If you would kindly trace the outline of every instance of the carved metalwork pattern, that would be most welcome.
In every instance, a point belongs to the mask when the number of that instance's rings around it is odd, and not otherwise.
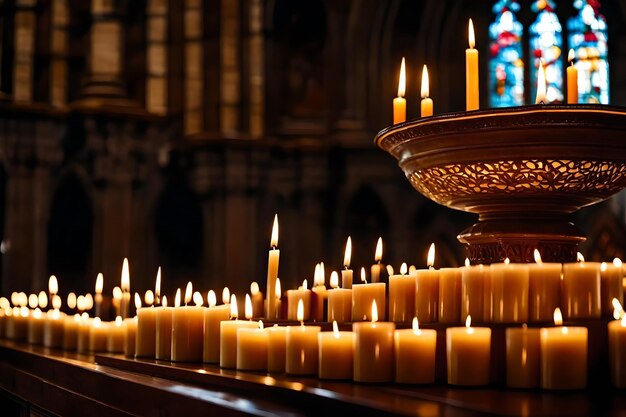
[[[478,244],[465,245],[468,257],[472,264],[488,264],[501,262],[506,258],[515,263],[530,263],[534,262],[534,250],[538,249],[544,262],[575,262],[578,244],[569,242],[548,242],[531,239],[526,240],[522,239],[505,239],[494,242]]]

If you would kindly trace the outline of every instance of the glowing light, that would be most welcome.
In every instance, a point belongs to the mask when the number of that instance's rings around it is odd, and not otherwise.
[[[304,309],[303,300],[301,299],[298,300],[297,311],[297,316],[296,314],[297,321],[300,321],[303,326],[304,314]]]
[[[193,287],[191,281],[189,281],[186,287],[184,301],[185,305],[191,302],[192,301]]]
[[[209,307],[215,307],[217,303],[216,295],[214,291],[212,290],[211,290],[208,292],[207,299]]]
[[[137,309],[141,308],[142,304],[141,299],[138,293],[136,291],[134,298],[135,305],[136,309]]]
[[[412,329],[414,334],[417,335],[421,335],[421,331],[419,327],[418,317],[414,317],[412,323]]]
[[[160,300],[161,282],[161,268],[159,265],[157,272],[155,283],[155,299],[156,299],[158,303],[159,298]]]
[[[162,297],[161,304],[163,307],[167,307],[168,305],[167,296],[163,295],[165,296]]]
[[[541,264],[543,263],[542,260],[540,253],[537,248],[536,250],[535,248],[534,253],[534,259],[537,264]]]
[[[557,326],[562,326],[563,322],[562,314],[560,308],[556,307],[553,314],[554,324]]]
[[[339,276],[337,272],[338,271],[332,271],[331,275],[330,276],[330,287],[334,289],[339,287]]]
[[[427,257],[427,266],[431,268],[434,266],[435,254],[435,245],[434,243],[430,243],[432,244],[430,245]]]
[[[102,294],[103,288],[103,275],[102,273],[98,273],[95,284],[95,293],[98,294]]]
[[[57,293],[58,291],[58,281],[55,275],[51,275],[49,279],[48,287],[49,291],[49,293],[53,295]]]
[[[275,284],[275,296],[277,299],[281,299],[281,287],[280,278],[277,278]]]
[[[405,96],[406,88],[406,73],[405,62],[405,58],[403,57],[402,59],[399,78],[398,89],[398,97],[403,97]]]
[[[147,306],[152,306],[154,302],[154,293],[151,291],[153,290],[147,290],[144,296],[144,300]]]
[[[585,259],[583,255],[581,254],[583,253],[577,252],[577,262],[585,262]]]
[[[350,235],[347,239],[346,244],[344,256],[344,266],[347,270],[350,267],[352,251],[352,243]]]
[[[271,241],[270,246],[275,249],[278,245],[278,237],[279,231],[278,218],[276,213],[275,215],[272,230],[271,237]]]
[[[117,316],[115,320],[115,326],[117,327],[121,327],[122,323],[123,325],[123,320],[121,316]]]
[[[401,268],[400,266],[400,271],[401,275],[406,275],[408,271],[408,268],[406,263],[402,263]]]
[[[335,319],[333,322],[333,330],[334,336],[337,340],[340,336],[339,330],[338,327],[337,322]]]
[[[61,308],[62,304],[62,301],[59,295],[54,295],[52,299],[52,305],[53,309],[57,310]]]
[[[249,294],[246,294],[245,299],[245,318],[249,320],[251,320],[253,316],[252,305],[251,299]]]
[[[123,262],[120,287],[123,292],[129,292],[130,290],[130,280],[129,267],[129,263],[127,258],[124,258]]]
[[[237,295],[233,294],[231,295],[230,304],[230,317],[233,319],[237,319],[238,317],[238,310],[236,296]]]
[[[203,304],[203,298],[200,292],[198,291],[197,291],[193,293],[193,298],[194,304],[198,307],[202,306]]]
[[[177,308],[181,306],[181,300],[182,296],[181,294],[181,290],[182,289],[178,288],[175,294],[175,307],[177,307]]]
[[[367,283],[366,276],[365,268],[363,267],[362,267],[360,272],[360,276],[361,282],[366,283]]]
[[[374,299],[372,303],[371,312],[371,322],[374,323],[378,321],[378,314],[376,300]]]
[[[33,309],[37,307],[38,305],[38,296],[35,294],[30,294],[28,297],[28,304],[31,309]]]
[[[429,96],[429,77],[428,72],[427,65],[425,65],[424,64],[422,73],[421,92],[421,98],[428,98]]]
[[[543,60],[540,60],[538,73],[537,74],[537,90],[535,104],[546,104],[546,95],[547,91],[546,82],[546,73],[544,65]]]
[[[252,296],[257,295],[259,292],[260,291],[258,283],[255,281],[251,283],[250,288],[250,292]]]
[[[475,35],[473,22],[471,18],[469,19],[468,32],[469,49],[474,49],[475,45]]]
[[[229,304],[230,300],[230,291],[228,287],[224,287],[222,294],[222,300],[223,304]]]
[[[383,253],[383,244],[382,237],[379,237],[377,243],[375,252],[375,256],[374,258],[376,262],[380,263],[382,259]]]

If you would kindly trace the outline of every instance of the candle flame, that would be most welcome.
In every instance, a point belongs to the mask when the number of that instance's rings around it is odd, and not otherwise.
[[[93,307],[93,298],[91,294],[89,293],[87,293],[84,298],[85,304],[85,309],[88,310],[92,309]],[[52,297],[52,304],[54,308],[55,300],[57,297],[56,295]]]
[[[264,325],[262,320],[259,320],[259,329],[262,330],[264,329]]]
[[[602,262],[600,266],[601,272],[606,272],[607,268],[608,267],[606,262]]]
[[[546,74],[543,59],[540,60],[539,69],[537,75],[537,92],[535,104],[544,104],[546,101]]]
[[[378,321],[378,311],[377,306],[375,298],[372,303],[371,312],[371,322],[374,323]]]
[[[246,294],[245,299],[245,318],[249,320],[251,320],[253,315],[251,299],[249,294]]]
[[[101,294],[103,290],[103,275],[102,273],[98,273],[95,284],[95,293],[97,294]]]
[[[148,290],[145,292],[144,299],[144,300],[147,306],[152,306],[154,302],[154,292],[153,294],[152,290]]]
[[[23,317],[28,317],[29,315],[29,310],[26,306],[22,306],[19,311],[19,315]],[[56,319],[57,319],[59,318],[59,314],[58,310],[55,310],[56,314],[53,314],[53,318]]]
[[[392,265],[388,264],[387,266],[386,264],[386,270],[388,275],[390,276],[394,275],[394,269]]]
[[[142,304],[141,299],[138,293],[136,291],[134,298],[135,305],[136,309],[137,309],[141,308]]]
[[[427,65],[424,65],[423,68],[422,76],[421,89],[421,98],[424,99],[429,97],[429,76],[428,72]]]
[[[543,263],[542,260],[540,253],[538,249],[535,249],[534,252],[534,259],[536,263],[541,265]]]
[[[48,287],[49,291],[49,293],[53,295],[57,293],[58,291],[58,281],[55,275],[51,275],[49,279]]]
[[[303,300],[301,299],[298,300],[297,309],[297,316],[296,314],[297,321],[299,321],[302,323],[304,319],[304,307]]]
[[[568,61],[572,66],[574,63],[575,57],[575,53],[574,49],[570,49],[568,55]]]
[[[157,301],[160,299],[161,283],[161,268],[159,265],[157,272],[155,283],[155,297]]]
[[[36,308],[33,313],[34,318],[39,319],[42,317],[42,311],[38,308]]]
[[[115,286],[112,291],[112,295],[114,300],[121,300],[122,296],[122,292],[120,287],[116,286]]]
[[[85,310],[84,297],[85,296],[81,295],[77,297],[76,303],[76,307],[81,311]]]
[[[67,306],[71,309],[73,309],[77,307],[77,298],[75,293],[71,292],[70,292],[67,297],[66,303],[67,301]],[[46,305],[42,306],[44,307],[47,305],[47,297],[45,299],[45,303]]]
[[[253,296],[259,293],[260,290],[259,287],[258,283],[255,281],[253,281],[250,286],[250,292],[252,296]]]
[[[466,267],[469,267],[471,265],[469,260],[470,259],[466,258],[464,263]]]
[[[583,255],[581,254],[583,253],[577,252],[577,262],[585,262],[585,259]]]
[[[622,266],[622,262],[620,258],[614,258],[613,263],[614,266],[618,268],[621,268]]]
[[[469,315],[466,317],[465,326],[466,328],[470,328],[471,326],[471,315]]]
[[[553,316],[555,326],[562,326],[563,322],[562,315],[560,308],[556,307],[558,308],[555,308]]]
[[[431,268],[434,266],[435,254],[435,245],[434,243],[430,243],[432,244],[430,245],[427,257],[427,265],[430,269]]]
[[[47,295],[44,290],[39,292],[38,297],[38,306],[42,309],[44,309],[48,304],[48,299]],[[75,303],[75,293],[74,295],[74,305]],[[69,294],[68,296],[68,303],[69,301]],[[73,308],[75,307],[71,307],[69,308]],[[69,293],[72,294],[74,293]]]
[[[278,299],[282,298],[281,297],[281,285],[280,278],[277,277],[275,284],[275,297]]]
[[[27,305],[28,299],[27,295],[23,292],[20,292],[19,294],[20,302],[21,303],[19,303],[21,307],[25,307]]]
[[[189,281],[186,287],[184,300],[185,304],[185,305],[191,302],[192,298],[193,290],[193,286],[191,282],[192,281]]]
[[[320,278],[320,265],[319,263],[315,266],[314,270],[313,285],[314,287],[318,285],[321,285],[319,284]]]
[[[121,278],[121,284],[120,286],[123,292],[129,292],[130,290],[130,282],[129,265],[128,258],[124,258],[123,263]]]
[[[612,305],[614,309],[613,315],[614,319],[618,320],[626,316],[626,314],[624,311],[623,307],[617,298],[613,298],[612,301]]]
[[[332,271],[332,272],[330,276],[330,287],[334,289],[339,287],[339,277],[337,271]]]
[[[406,275],[408,271],[408,268],[406,263],[402,263],[401,268],[400,266],[400,271],[401,275]]]
[[[382,237],[379,237],[377,243],[375,253],[375,258],[374,256],[375,261],[380,263],[382,259],[383,253],[383,244]]]
[[[203,298],[200,292],[198,291],[197,291],[193,293],[193,298],[194,304],[198,307],[202,306],[203,304]]]
[[[222,298],[223,304],[229,304],[230,300],[230,291],[228,287],[224,287],[222,294]]]
[[[181,294],[181,290],[182,289],[178,288],[175,294],[175,307],[180,307],[181,305],[181,298],[182,298]]]
[[[344,255],[344,266],[347,270],[350,267],[352,250],[352,241],[350,236],[348,236],[346,243]]]
[[[34,309],[38,304],[38,298],[36,294],[30,294],[28,297],[28,304],[31,309]]]
[[[505,265],[509,265],[510,264],[510,260],[507,256],[507,258],[505,258],[504,263]]]
[[[468,37],[469,45],[470,49],[474,49],[475,45],[475,35],[473,21],[470,17],[469,21],[468,30]]]
[[[406,74],[405,63],[405,59],[403,56],[400,69],[399,81],[398,86],[398,97],[404,97],[406,92]]]
[[[123,320],[121,316],[117,316],[115,320],[115,326],[117,327],[121,327],[121,326],[123,322]]]
[[[214,307],[217,303],[216,295],[214,291],[212,290],[211,290],[208,292],[207,299],[209,307]]]
[[[161,303],[162,307],[167,307],[168,305],[167,297],[165,294],[162,298]]]
[[[93,321],[93,326],[97,328],[101,327],[101,319],[99,317],[95,317]]]
[[[319,265],[319,270],[318,275],[319,273],[317,285],[325,286],[325,269],[324,262],[320,262]]]
[[[417,317],[414,317],[412,323],[412,329],[414,334],[416,335],[420,335],[421,333],[421,331],[419,327],[419,322]]]
[[[230,300],[230,315],[231,319],[237,319],[238,317],[238,310],[236,296],[235,294],[232,294]]]
[[[60,296],[56,295],[54,295],[52,301],[52,305],[53,309],[60,309],[62,305],[62,300]]]
[[[334,337],[338,339],[340,336],[337,321],[335,320],[333,320],[333,329]]]
[[[307,290],[308,288],[308,283],[306,279],[303,280],[302,288],[303,290]]]
[[[275,249],[278,245],[278,235],[279,231],[278,220],[277,214],[275,214],[272,230],[271,237],[271,241],[270,246]]]

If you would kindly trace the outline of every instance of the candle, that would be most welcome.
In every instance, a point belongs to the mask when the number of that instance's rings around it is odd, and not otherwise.
[[[138,321],[136,316],[131,318],[124,319],[124,354],[128,357],[134,357],[136,350],[136,339],[137,327]]]
[[[459,322],[461,318],[461,271],[457,268],[443,268],[439,270],[439,308],[438,319],[439,323],[445,323],[450,324]]]
[[[382,239],[383,238],[379,237],[376,247],[375,252],[375,263],[371,267],[371,282],[376,283],[380,281],[380,277],[382,268],[381,262],[383,253],[383,244]]]
[[[264,311],[264,303],[263,294],[260,290],[257,282],[252,282],[250,286],[250,290],[252,305],[253,317],[258,318],[263,317]],[[276,307],[273,309],[276,310]]]
[[[464,317],[470,316],[482,318],[484,314],[484,285],[486,277],[490,269],[484,267],[484,265],[472,266],[469,265],[469,260],[466,259],[465,266],[461,268],[461,299],[462,301],[461,316]]]
[[[266,371],[268,359],[268,334],[263,327],[263,321],[258,321],[258,328],[237,328],[237,362],[236,366],[238,370],[259,371]]]
[[[433,242],[429,249],[427,259],[428,270],[417,270],[415,281],[416,281],[415,306],[415,314],[422,322],[431,323],[437,322],[437,318],[439,295],[439,272],[434,269],[435,246]]]
[[[161,267],[159,266],[158,268],[156,277],[155,282],[155,290],[154,294],[155,298],[155,304],[160,304],[161,302],[160,289],[161,291]]]
[[[325,274],[323,261],[316,266],[314,276],[314,284],[311,295],[311,320],[319,322],[324,321],[324,314],[325,310],[324,305],[326,304],[327,294],[327,290],[325,286]]]
[[[579,99],[578,90],[578,70],[574,64],[575,56],[575,52],[573,49],[569,49],[568,58],[569,65],[567,69],[567,104],[577,104]]]
[[[49,294],[49,298],[51,302],[56,294],[57,294],[58,290],[58,281],[55,275],[51,275],[49,278],[48,286]]]
[[[386,298],[385,294],[386,290],[386,283],[367,283],[365,277],[365,272],[363,268],[361,271],[361,279],[364,284],[357,284],[353,285],[352,294],[352,321],[368,321],[372,319],[370,307],[375,300],[378,307],[378,316],[384,320],[386,316],[385,311],[385,306]]]
[[[529,278],[529,270],[526,264],[510,264],[508,257],[504,263],[496,264],[491,264],[491,285],[493,301],[493,314],[492,321],[498,323],[522,323],[528,321]]]
[[[302,289],[295,290],[291,290],[287,291],[288,303],[288,320],[297,320],[297,307],[300,301],[304,302],[303,303],[303,320],[309,320],[311,312],[311,291],[307,287],[307,280],[303,281]]]
[[[433,115],[433,100],[429,98],[429,79],[428,70],[426,65],[424,65],[422,74],[421,93],[422,100],[421,101],[421,117],[428,117]]]
[[[376,300],[373,300],[371,306],[371,322],[365,322],[353,323],[353,331],[355,335],[354,366],[354,381],[359,382],[391,382],[394,377],[394,336],[395,324],[391,322],[378,322],[378,310],[376,304]]]
[[[89,349],[89,338],[90,328],[92,323],[92,319],[88,315],[86,312],[81,314],[81,317],[78,328],[77,345],[76,349],[78,353],[88,353]]]
[[[162,302],[162,306],[157,308],[156,311],[155,325],[156,327],[155,358],[159,360],[171,360],[172,334],[172,327],[173,307],[168,307],[167,297],[163,295]],[[180,298],[180,288],[177,293]]]
[[[327,292],[328,302],[328,321],[336,321],[340,323],[343,323],[352,321],[352,289],[338,288],[339,278],[337,272],[333,271],[331,274],[330,281],[331,290]]]
[[[98,273],[95,285],[95,317],[101,317],[102,311],[102,304],[103,298],[102,294],[103,288],[103,273]]]
[[[597,263],[585,262],[580,254],[580,262],[564,264],[563,269],[562,291],[561,304],[564,308],[564,312],[567,319],[579,319],[600,318],[601,314],[600,299],[601,280],[600,275],[601,264]]]
[[[342,288],[347,289],[351,289],[353,282],[353,271],[350,266],[352,247],[351,237],[350,236],[347,238],[344,257],[344,268],[341,272],[342,278]]]
[[[145,295],[145,300],[148,306],[149,307],[142,307],[141,300],[137,292],[135,295],[135,304],[137,311],[137,318],[136,347],[135,357],[143,357],[154,358],[156,351],[156,310],[153,305],[154,297],[152,291],[148,290]]]
[[[608,323],[609,355],[611,370],[611,377],[614,387],[619,388],[626,388],[626,316],[618,300],[614,299],[616,319]]]
[[[320,379],[349,380],[353,378],[354,335],[352,332],[339,332],[337,322],[333,321],[333,332],[322,332],[318,333],[319,360],[319,367],[318,374]]]
[[[121,316],[117,316],[114,322],[108,326],[107,342],[106,347],[107,352],[112,353],[124,353],[124,336],[125,332],[123,320]]]
[[[546,389],[560,390],[573,389],[582,389],[586,387],[587,377],[587,366],[588,332],[586,327],[570,327],[562,326],[562,317],[559,307],[554,311],[554,322],[557,327],[551,328],[542,328],[540,333],[541,353],[541,388]]]
[[[275,311],[275,320],[280,320],[283,318],[282,307],[282,302],[281,298],[282,294],[281,287],[280,278],[277,277],[275,285],[275,304],[276,302]]]
[[[423,330],[419,329],[418,319],[415,317],[413,321],[412,329],[395,330],[395,334],[394,341],[396,366],[395,381],[399,383],[414,384],[430,384],[435,382],[435,363],[437,332],[434,330]]]
[[[209,307],[204,310],[204,332],[203,355],[203,362],[208,363],[220,363],[220,330],[221,322],[229,320],[230,311],[229,300],[230,294],[227,287],[223,289],[222,297],[224,304],[219,306],[216,305],[217,302],[215,293],[211,290],[208,294],[208,301]]]
[[[602,263],[601,266],[601,292],[601,312],[603,317],[611,317],[613,314],[613,310],[612,299],[623,300],[622,273],[622,263],[620,259],[615,258],[612,264]]]
[[[479,71],[478,62],[479,56],[478,52],[475,48],[475,39],[474,28],[472,18],[469,21],[468,33],[469,47],[466,51],[466,110],[469,111],[479,109]]]
[[[274,220],[272,229],[270,245],[272,249],[269,251],[268,260],[267,283],[267,311],[265,317],[269,320],[273,320],[276,316],[275,289],[275,282],[278,276],[278,272],[280,252],[277,248],[278,242],[278,219],[276,213]]]
[[[38,307],[29,315],[28,322],[27,339],[28,343],[33,344],[42,344],[43,340],[43,331],[44,317],[42,312]]]
[[[181,307],[175,307],[172,312],[171,356],[171,361],[184,362],[201,362],[203,359],[203,340],[204,316],[203,299],[199,292],[193,293],[192,287],[192,283],[188,282],[185,293],[185,306]],[[177,292],[177,298],[175,301],[180,306],[180,292]],[[192,293],[195,306],[187,306],[192,300]]]
[[[272,327],[267,329],[268,337],[268,351],[267,370],[271,373],[285,373],[286,357],[286,347],[287,327],[280,327],[276,324]]]
[[[546,95],[547,93],[546,78],[546,74],[543,59],[539,59],[539,67],[537,75],[537,92],[536,97],[535,104],[545,104],[547,101]]]
[[[532,322],[547,322],[551,321],[554,309],[559,305],[561,288],[562,263],[543,263],[539,251],[535,248],[534,255],[536,264],[529,264],[529,320]]]
[[[236,368],[237,364],[237,329],[242,328],[253,328],[257,327],[257,322],[238,320],[238,314],[237,301],[236,296],[232,293],[230,304],[230,315],[233,320],[220,322],[220,367],[225,368]]]
[[[297,307],[297,320],[301,322],[300,326],[288,326],[286,340],[286,373],[292,375],[317,375],[318,369],[318,334],[322,328],[318,326],[304,326],[303,322],[304,316],[304,303],[299,299]]]
[[[46,347],[58,348],[62,347],[63,343],[64,324],[65,318],[65,314],[60,312],[59,309],[54,309],[53,311],[48,313],[44,322],[43,333],[43,345]]]
[[[115,286],[112,291],[112,303],[115,313],[116,317],[121,315],[121,302],[123,295],[120,287],[116,286]],[[69,302],[68,300],[68,304],[69,306]]]
[[[398,91],[398,95],[393,101],[393,116],[394,124],[402,123],[406,121],[406,100],[404,99],[405,93],[406,84],[405,63],[405,58],[403,57],[402,59],[399,78]]]
[[[448,384],[464,386],[478,386],[489,384],[490,369],[491,329],[482,327],[471,327],[471,316],[468,315],[466,321],[466,327],[455,327],[446,329],[447,366]]]
[[[102,323],[99,317],[95,317],[89,329],[89,352],[102,352],[106,351],[107,343],[107,333],[108,326],[106,323]]]
[[[129,317],[130,299],[130,283],[129,266],[128,259],[124,257],[121,278],[121,282],[120,287],[122,291],[122,297],[120,301],[120,309],[122,317],[125,318]]]
[[[16,340],[24,340],[27,338],[29,309],[25,306],[20,307],[15,307],[11,310],[7,311],[11,313],[6,315],[6,324],[5,333],[7,339]]]
[[[540,333],[539,329],[530,329],[525,324],[520,328],[506,328],[506,382],[508,387],[513,388],[535,388],[539,387],[540,375]]]
[[[42,311],[47,307],[48,303],[48,299],[47,295],[44,291],[40,291],[38,295],[38,305],[39,307]],[[68,308],[73,308],[75,307],[70,307],[68,303]],[[69,293],[72,294],[74,293]],[[69,299],[69,294],[68,297]]]
[[[69,351],[75,351],[77,348],[78,337],[79,325],[81,318],[79,314],[75,314],[70,317],[66,317],[64,321],[63,338],[63,349]]]
[[[406,263],[402,263],[400,270],[400,275],[393,275],[389,277],[389,320],[395,322],[408,322],[415,312],[415,298],[416,290],[415,277],[406,275],[408,270]]]

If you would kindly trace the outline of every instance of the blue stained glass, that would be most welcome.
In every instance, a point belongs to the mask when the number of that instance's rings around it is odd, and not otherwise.
[[[537,75],[541,59],[543,61],[546,73],[546,101],[549,103],[558,103],[564,101],[563,87],[563,73],[562,48],[563,42],[562,31],[562,27],[556,14],[554,1],[550,0],[538,0],[533,3],[532,9],[537,15],[535,22],[531,25],[529,30],[530,38],[530,54],[532,61],[530,69],[531,102],[534,102],[537,89]]]
[[[496,20],[489,26],[490,42],[490,53],[489,90],[490,103],[491,107],[501,107],[524,105],[524,68],[522,42],[523,26],[517,19],[515,14],[519,11],[520,7],[517,0],[498,0],[492,9],[496,16]]]
[[[596,0],[574,0],[574,6],[581,11],[568,21],[569,39],[569,47],[575,51],[576,60],[575,65],[579,71],[578,83],[579,87],[579,103],[594,103],[609,104],[609,77],[607,41],[608,37],[606,20],[600,12],[600,2]]]

